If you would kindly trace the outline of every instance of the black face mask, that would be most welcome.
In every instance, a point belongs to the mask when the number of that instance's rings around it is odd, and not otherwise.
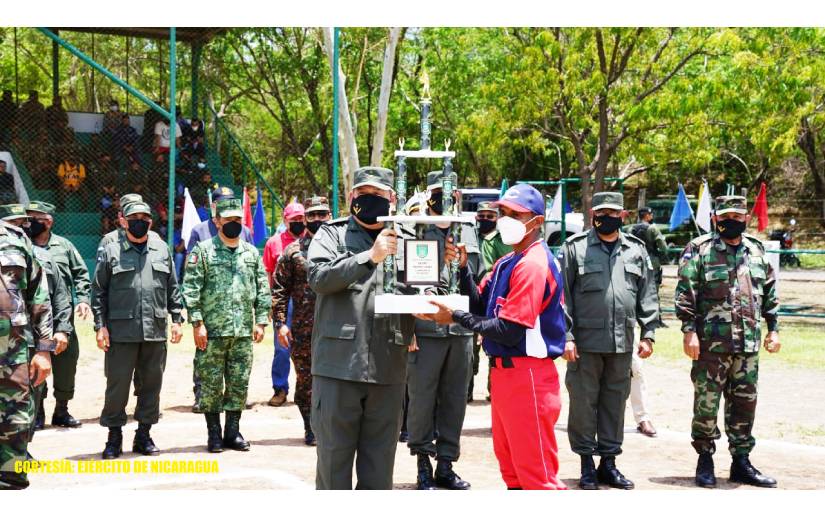
[[[325,221],[319,220],[314,220],[316,221],[308,222],[306,226],[308,231],[312,234],[316,234],[319,228],[323,225]]]
[[[221,230],[222,232],[227,238],[232,239],[237,238],[241,234],[242,230],[242,224],[237,221],[233,221],[223,224]]]
[[[717,230],[722,237],[728,239],[736,239],[746,230],[746,224],[744,221],[740,221],[733,219],[727,219],[725,220],[717,220]]]
[[[372,225],[376,223],[379,216],[387,216],[389,213],[389,207],[390,203],[389,199],[373,194],[363,194],[353,199],[350,210],[351,214],[365,224]]]
[[[434,192],[428,201],[428,205],[432,211],[438,214],[443,214],[443,192]]]
[[[30,237],[37,237],[43,233],[47,229],[46,225],[42,223],[35,219],[31,219],[29,228],[28,233]]]
[[[478,221],[479,230],[481,234],[485,235],[496,229],[497,221],[484,219]]]
[[[303,233],[306,226],[303,222],[289,222],[289,230],[294,236],[299,236]]]
[[[621,226],[623,220],[619,217],[614,217],[607,215],[593,216],[593,226],[597,232],[603,235],[607,235],[616,232]]]
[[[131,220],[128,220],[128,231],[134,238],[140,239],[144,237],[148,233],[150,222],[145,220],[139,219],[135,219]]]

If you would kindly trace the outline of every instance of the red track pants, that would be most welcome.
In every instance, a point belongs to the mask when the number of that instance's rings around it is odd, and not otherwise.
[[[493,445],[503,479],[508,488],[562,490],[567,488],[557,477],[559,465],[557,444],[554,429],[561,410],[560,387],[558,375],[554,362],[550,358],[542,359],[530,357],[513,357],[513,368],[501,368],[501,359],[496,358],[496,367],[491,369],[491,404]]]

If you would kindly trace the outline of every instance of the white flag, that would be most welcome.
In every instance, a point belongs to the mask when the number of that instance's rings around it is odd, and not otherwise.
[[[703,181],[695,219],[698,226],[706,232],[710,232],[711,228],[711,204],[709,188],[706,181]]]
[[[185,196],[183,217],[181,235],[184,245],[188,248],[190,238],[193,228],[201,222],[199,215],[189,192],[189,188],[185,188],[184,196]]]

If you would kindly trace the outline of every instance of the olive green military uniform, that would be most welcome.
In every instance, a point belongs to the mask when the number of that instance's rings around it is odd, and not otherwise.
[[[458,324],[439,325],[431,321],[415,320],[415,333],[418,350],[408,354],[407,386],[409,395],[407,427],[409,434],[408,446],[412,455],[424,454],[452,462],[458,460],[460,453],[460,437],[466,410],[468,387],[472,371],[473,332],[467,330]],[[475,229],[472,224],[461,224],[459,242],[465,244],[468,256],[468,264],[472,272],[479,270],[481,260]],[[430,224],[423,230],[422,239],[438,241],[439,265],[444,262],[445,243],[449,231]],[[428,173],[428,187],[441,187],[441,171]],[[438,428],[438,436],[435,440],[434,413]]]
[[[61,276],[61,272],[50,254],[44,247],[33,246],[35,256],[39,263],[46,278],[53,318],[53,333],[63,333],[69,336],[74,330],[72,317],[73,311],[70,292],[66,288],[66,284]],[[32,424],[29,438],[31,442],[34,434],[37,407],[40,407],[46,394],[46,382],[44,381],[40,386],[33,388],[33,405]],[[30,333],[31,326],[27,330],[27,339],[29,343],[30,361],[35,352],[34,340]],[[52,365],[54,369],[55,359],[61,355],[52,353]],[[62,352],[67,352],[68,348]]]
[[[668,247],[665,238],[657,226],[647,222],[641,221],[631,228],[631,233],[645,243],[654,273],[654,278],[657,288],[661,286],[662,280],[662,261],[667,259],[667,253]]]
[[[90,304],[90,286],[89,273],[82,257],[75,246],[68,239],[52,233],[46,243],[42,247],[48,251],[59,271],[60,278],[64,283],[65,290],[74,294],[78,304],[83,303]],[[76,372],[79,355],[79,345],[77,334],[71,330],[68,334],[68,346],[63,352],[52,357],[53,377],[53,395],[58,402],[66,402],[74,397]],[[38,201],[33,201],[26,207],[27,211],[34,211],[53,216],[56,208],[49,203]],[[72,323],[75,304],[72,304]],[[47,391],[44,382],[44,398]]]
[[[407,368],[407,347],[412,337],[412,317],[374,313],[374,297],[381,289],[383,269],[372,263],[368,253],[374,243],[373,237],[350,216],[334,220],[320,227],[310,245],[308,252],[310,286],[316,293],[315,321],[312,337],[312,398],[311,425],[317,439],[316,488],[321,489],[351,489],[354,459],[357,477],[357,489],[391,489],[395,454],[400,427]],[[392,188],[392,171],[387,169],[363,168],[356,171],[354,184],[367,183]],[[405,323],[404,334],[401,327],[402,319]]]
[[[106,353],[104,366],[107,382],[105,402],[99,423],[106,427],[120,427],[126,424],[126,407],[133,374],[137,370],[142,383],[137,389],[138,401],[134,416],[138,422],[148,425],[157,423],[159,414],[159,397],[166,360],[167,323],[170,315],[174,323],[182,323],[182,302],[171,256],[165,243],[149,238],[142,246],[134,244],[124,235],[98,249],[96,269],[92,286],[92,306],[96,330],[106,326],[110,337],[110,347]],[[150,213],[148,205],[137,202],[129,205],[124,214]]]
[[[6,288],[0,290],[0,489],[25,489],[29,484],[26,473],[15,472],[15,463],[26,459],[33,410],[32,386],[29,374],[29,353],[26,334],[26,327],[31,324],[32,340],[35,344],[35,352],[53,351],[51,306],[44,275],[29,241],[21,229],[0,221],[0,275]],[[22,206],[18,208],[26,216]]]
[[[735,247],[725,243],[719,234],[714,232],[694,239],[685,248],[680,261],[675,299],[676,315],[682,322],[682,332],[696,332],[700,346],[699,359],[692,362],[691,377],[694,387],[694,404],[691,436],[697,453],[714,453],[716,440],[721,436],[717,423],[720,400],[725,397],[724,421],[730,454],[734,456],[748,456],[756,443],[752,435],[757,399],[758,353],[761,342],[760,316],[765,319],[768,331],[778,331],[778,302],[775,272],[769,262],[762,243],[752,235],[742,234],[740,245]],[[747,214],[746,199],[739,196],[724,196],[716,199],[716,215],[731,211]]]
[[[568,436],[573,451],[582,456],[612,457],[621,453],[625,407],[630,388],[631,362],[634,343],[634,325],[638,322],[642,338],[652,340],[658,323],[658,301],[651,263],[643,242],[637,238],[621,232],[611,252],[594,229],[568,237],[561,249],[561,262],[564,278],[565,309],[573,322],[566,339],[575,342],[580,358],[568,363],[565,382],[570,396]],[[593,196],[594,211],[600,206],[624,205],[621,194],[605,192]]]

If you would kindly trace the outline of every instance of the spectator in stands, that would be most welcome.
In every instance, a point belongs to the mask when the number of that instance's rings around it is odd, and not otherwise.
[[[58,143],[62,143],[65,136],[65,130],[69,124],[68,115],[62,105],[62,100],[59,95],[55,95],[53,99],[52,105],[45,109],[47,129],[49,133],[51,141]]]
[[[59,164],[57,172],[57,177],[60,183],[59,197],[61,205],[61,209],[65,209],[66,201],[69,196],[76,193],[80,194],[84,201],[88,195],[87,190],[80,187],[85,183],[86,175],[86,170],[85,165],[80,162],[74,153],[69,153],[63,161]]]
[[[120,209],[120,196],[116,189],[115,185],[113,181],[109,181],[103,187],[103,193],[100,199],[100,209],[102,213],[101,222],[101,229],[103,235],[117,228],[118,226],[118,213]]]
[[[103,190],[107,185],[117,186],[118,173],[109,153],[104,150],[97,155],[91,163],[89,174],[91,186],[95,192],[103,196]]]
[[[101,129],[101,133],[114,134],[121,124],[121,114],[119,110],[119,104],[116,100],[112,99],[109,104],[109,110],[104,115]]]
[[[38,137],[40,130],[46,128],[46,116],[45,107],[40,103],[38,93],[34,90],[30,90],[28,100],[19,108],[17,121],[19,132],[22,139],[26,142],[32,142]]]
[[[184,143],[183,153],[186,160],[196,163],[205,157],[204,132],[202,122],[196,118],[191,121],[191,129],[189,133],[189,136]]]
[[[141,138],[141,149],[145,152],[149,152],[153,151],[155,139],[154,130],[156,123],[162,119],[162,116],[152,108],[149,108],[144,114],[144,129]],[[155,100],[156,104],[160,105],[160,100]]]
[[[13,204],[18,202],[14,181],[12,174],[7,171],[7,164],[5,160],[0,160],[0,204]]]
[[[18,108],[12,97],[12,90],[4,90],[0,102],[0,145],[5,146],[11,142],[14,130],[17,120]]]
[[[191,126],[189,122],[182,114],[180,106],[176,106],[176,121],[178,122],[181,132],[181,137],[185,142],[191,138]]]
[[[57,188],[58,182],[54,172],[58,165],[57,148],[49,142],[47,129],[43,126],[39,131],[34,143],[30,145],[24,145],[21,150],[25,164],[33,180],[35,187],[41,189],[52,189]]]
[[[139,136],[136,130],[131,126],[129,115],[124,114],[120,118],[121,122],[114,134],[112,149],[114,155],[130,164],[133,162],[141,163],[138,148]]]
[[[168,121],[161,119],[154,125],[154,133],[155,137],[153,151],[156,157],[156,162],[165,162],[165,156],[169,154],[170,144],[170,126]],[[176,148],[179,148],[182,135],[182,128],[178,122],[175,137],[175,144]]]

